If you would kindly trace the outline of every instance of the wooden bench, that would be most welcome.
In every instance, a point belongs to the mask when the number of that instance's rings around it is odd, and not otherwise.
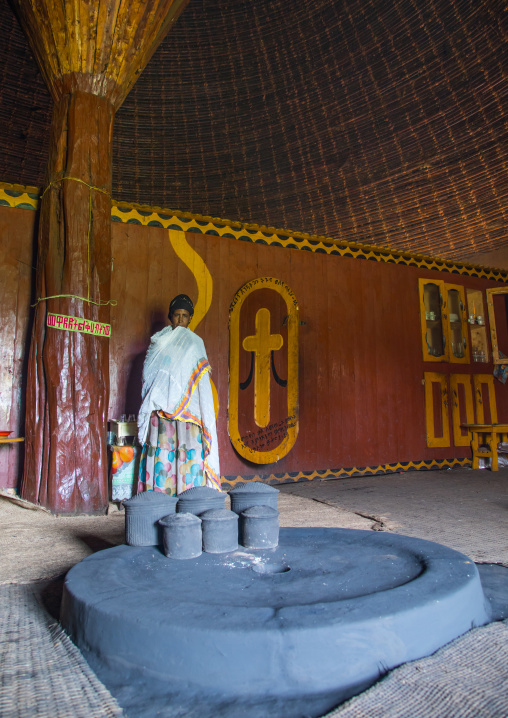
[[[491,471],[498,471],[498,456],[497,447],[498,443],[503,441],[503,435],[508,436],[508,424],[498,424],[464,424],[463,426],[471,432],[472,464],[472,469],[479,469],[479,458],[491,458]],[[489,449],[481,449],[480,447],[487,444]]]

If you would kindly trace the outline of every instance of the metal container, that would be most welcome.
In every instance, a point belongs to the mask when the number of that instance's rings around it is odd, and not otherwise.
[[[176,513],[167,516],[159,520],[159,525],[161,526],[163,538],[163,547],[164,553],[167,557],[175,559],[191,559],[200,556],[202,552],[202,534],[201,519],[191,513]]]
[[[258,548],[261,549],[274,548],[278,546],[279,532],[279,515],[278,511],[269,506],[257,505],[249,508],[242,512],[240,516],[240,542],[244,547],[254,549]]]
[[[125,536],[127,544],[133,546],[150,546],[161,545],[161,534],[158,520],[176,511],[177,498],[162,492],[148,491],[139,494],[124,502],[125,512]]]
[[[238,515],[232,511],[225,509],[210,509],[199,515],[202,521],[203,550],[208,553],[224,553],[234,551],[238,548]]]
[[[210,509],[225,509],[225,493],[207,486],[201,486],[199,487],[194,487],[185,491],[178,496],[178,501],[176,509],[177,513],[191,513],[198,515]]]
[[[277,511],[277,502],[279,490],[267,484],[257,481],[249,481],[241,484],[228,492],[231,499],[231,509],[236,513],[240,515],[245,509],[258,505],[269,506]]]
[[[138,432],[137,421],[127,421],[109,420],[109,427],[110,431],[114,433],[118,438],[131,436],[133,437],[137,436]]]

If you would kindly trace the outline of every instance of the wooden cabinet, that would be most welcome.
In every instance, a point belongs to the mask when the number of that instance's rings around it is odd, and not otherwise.
[[[468,431],[461,427],[465,424],[486,424],[497,423],[497,411],[494,384],[494,377],[490,374],[447,374],[432,372],[424,372],[426,423],[427,447],[451,447],[451,437],[453,437],[453,446],[469,446],[471,440]],[[450,416],[452,421],[452,435],[450,429]]]
[[[467,325],[467,312],[465,298],[465,290],[463,286],[449,284],[437,279],[419,279],[420,313],[421,321],[423,361],[462,363],[469,363],[470,359]]]
[[[485,322],[483,291],[446,283],[438,279],[419,279],[420,312],[423,358],[425,362],[448,362],[452,364],[471,364],[472,368],[478,363],[488,362],[490,357]],[[436,447],[469,446],[471,439],[468,431],[461,427],[465,424],[497,423],[497,410],[493,374],[424,372],[427,447]]]
[[[487,330],[485,316],[483,292],[480,290],[467,289],[468,320],[471,340],[470,342],[471,346],[472,362],[477,363],[485,363],[489,361],[490,356],[487,338]]]

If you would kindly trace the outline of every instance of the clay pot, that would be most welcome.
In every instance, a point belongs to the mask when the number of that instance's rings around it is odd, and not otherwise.
[[[149,491],[139,494],[124,502],[125,512],[125,536],[127,544],[133,546],[154,546],[161,544],[161,538],[158,520],[176,511],[177,498],[161,492]]]
[[[178,559],[191,559],[200,556],[202,552],[202,536],[201,519],[191,513],[175,513],[160,519],[159,523],[162,529],[163,545],[164,554],[169,558]]]
[[[251,507],[242,512],[240,518],[240,542],[244,547],[254,549],[258,548],[261,549],[274,548],[278,546],[279,530],[279,515],[278,511],[269,506],[264,506],[260,505]]]
[[[178,501],[176,509],[176,513],[191,513],[198,515],[210,509],[225,509],[225,493],[219,491],[207,486],[201,486],[199,487],[194,487],[185,491],[178,496]]]
[[[231,499],[231,510],[240,515],[246,509],[258,505],[269,506],[277,511],[277,501],[279,490],[267,484],[256,481],[250,481],[241,484],[228,492]]]
[[[222,553],[234,551],[238,548],[238,515],[235,513],[226,509],[210,509],[199,515],[202,521],[203,546],[203,550],[208,553]]]

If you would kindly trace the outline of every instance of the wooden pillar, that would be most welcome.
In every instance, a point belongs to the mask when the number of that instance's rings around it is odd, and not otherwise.
[[[110,314],[112,132],[114,115],[152,55],[185,6],[188,0],[73,0],[12,0],[12,5],[27,36],[42,73],[55,102],[47,182],[41,205],[37,270],[37,306],[30,351],[27,395],[25,472],[22,483],[22,497],[43,504],[55,513],[103,513],[108,503],[106,439],[106,426],[109,392],[108,339],[47,326],[48,312],[108,323]],[[122,297],[118,297],[118,311],[122,311]]]
[[[48,312],[109,323],[110,311],[111,237],[111,143],[114,109],[108,100],[81,90],[63,96],[54,106],[47,187],[42,199],[39,233],[37,285],[37,298],[41,300],[37,306],[29,362],[26,433],[26,453],[22,497],[43,504],[56,513],[103,513],[108,502],[106,445],[105,441],[109,390],[109,339],[45,326]]]

